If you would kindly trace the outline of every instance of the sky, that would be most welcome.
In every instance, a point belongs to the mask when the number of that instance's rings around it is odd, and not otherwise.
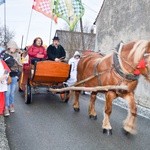
[[[41,37],[46,45],[50,45],[48,44],[52,42],[53,35],[54,36],[57,29],[59,30],[63,30],[67,24],[64,20],[60,19],[58,19],[58,23],[56,25],[53,21],[52,24],[51,36],[50,38],[51,19],[38,12],[37,13],[34,9],[33,11],[32,10],[33,0],[6,0],[6,20],[7,27],[11,30],[15,32],[15,37],[14,39],[17,43],[19,47],[21,47],[21,43],[22,37],[23,35],[23,46],[27,45],[31,45],[35,37]],[[85,9],[85,12],[83,18],[83,26],[86,25],[93,27],[92,26],[97,16],[102,4],[103,0],[82,0],[83,5]],[[4,23],[4,5],[0,5],[0,25],[1,27]],[[29,25],[30,15],[31,15],[31,20],[30,27],[29,26]],[[28,36],[27,37],[28,28],[29,27],[29,32]],[[31,13],[31,10],[32,11],[32,16]]]

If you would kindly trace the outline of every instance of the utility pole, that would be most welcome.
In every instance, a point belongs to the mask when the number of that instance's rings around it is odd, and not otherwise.
[[[85,46],[84,37],[83,29],[82,18],[80,18],[80,26],[81,32],[82,44],[82,49],[85,50]]]

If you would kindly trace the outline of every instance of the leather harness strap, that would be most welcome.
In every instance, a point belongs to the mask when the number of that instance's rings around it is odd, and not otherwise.
[[[131,81],[138,80],[139,76],[132,74],[129,73],[129,74],[124,73],[122,69],[119,61],[119,57],[118,53],[114,52],[113,55],[114,68],[117,73],[122,77],[128,80],[133,80]],[[119,50],[117,49],[116,49],[117,51]]]
[[[98,71],[98,65],[101,63],[102,59],[103,58],[99,58],[96,62],[94,66],[94,75],[97,76],[98,83],[99,87],[101,84],[100,77],[100,73]]]
[[[97,69],[97,68],[101,61],[101,59],[98,59],[94,66],[94,70],[93,75],[89,76],[89,77],[82,80],[74,84],[73,86],[77,86],[82,84],[96,77],[98,78],[98,84],[101,85],[100,78],[100,74]]]

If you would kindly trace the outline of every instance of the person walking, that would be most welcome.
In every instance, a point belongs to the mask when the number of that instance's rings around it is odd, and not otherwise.
[[[1,54],[2,53],[4,49],[1,47],[0,48],[0,115],[3,115],[5,108],[5,93],[7,90],[7,80],[10,70],[6,63],[4,62],[2,58],[3,58]]]
[[[22,70],[22,65],[20,61],[21,61],[20,56],[20,52],[18,47],[15,41],[9,41],[7,44],[7,50],[5,51],[6,57],[8,54],[8,58],[7,56],[6,59],[4,54],[4,59],[8,65],[11,71],[10,74],[10,78],[11,76],[12,82],[8,85],[8,89],[5,93],[6,99],[4,116],[9,116],[11,111],[11,113],[14,113],[15,111],[14,107],[15,91],[17,84],[18,78],[19,80],[20,73]]]
[[[50,45],[49,46],[47,49],[48,60],[59,62],[63,61],[65,59],[66,55],[66,53],[64,49],[60,44],[59,41],[59,37],[56,37],[56,35],[53,39],[53,43]]]
[[[80,53],[77,51],[76,51],[73,56],[73,57],[69,59],[68,64],[70,64],[71,65],[70,78],[68,79],[66,83],[68,86],[72,86],[77,80],[77,66],[80,59]]]

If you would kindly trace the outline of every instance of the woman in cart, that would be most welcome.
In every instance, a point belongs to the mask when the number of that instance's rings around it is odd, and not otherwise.
[[[25,50],[25,52],[23,53],[21,58],[23,66],[23,72],[22,72],[19,84],[19,90],[20,92],[25,91],[25,87],[29,76],[30,74],[30,68],[31,70],[30,64],[34,65],[36,62],[41,61],[46,59],[47,57],[46,49],[44,48],[42,39],[39,37],[38,37],[34,39],[33,43],[30,47],[26,47]]]
[[[42,39],[39,37],[38,37],[34,39],[32,46],[30,46],[28,50],[29,60],[31,64],[35,64],[35,62],[40,61],[41,61],[47,58],[47,56],[46,49],[44,48]]]

